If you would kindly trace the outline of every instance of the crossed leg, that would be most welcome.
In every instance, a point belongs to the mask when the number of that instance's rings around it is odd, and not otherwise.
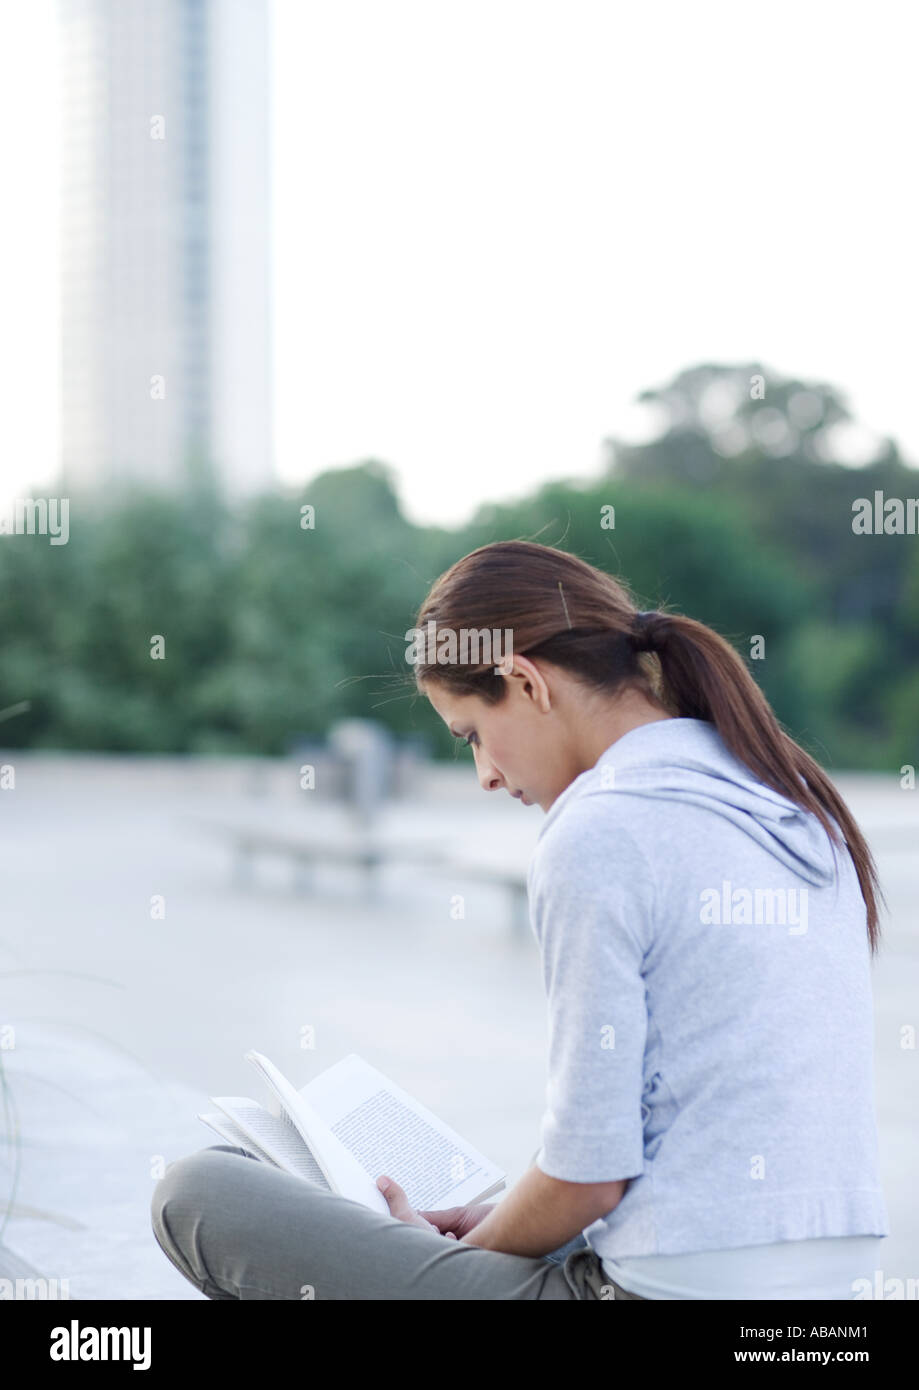
[[[588,1300],[613,1296],[597,1256],[584,1242],[562,1247],[555,1258],[527,1257],[482,1250],[405,1223],[257,1161],[242,1148],[213,1145],[171,1163],[152,1194],[151,1217],[155,1238],[169,1259],[191,1283],[210,1299],[434,1300],[511,1299]]]

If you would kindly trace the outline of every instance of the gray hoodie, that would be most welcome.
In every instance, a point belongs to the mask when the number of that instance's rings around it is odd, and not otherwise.
[[[619,739],[556,799],[541,829],[528,874],[531,921],[540,950],[549,1009],[549,1075],[537,1165],[550,1176],[583,1183],[631,1179],[622,1202],[584,1234],[602,1258],[715,1250],[825,1237],[887,1234],[887,1214],[880,1185],[873,1089],[873,1017],[865,907],[849,852],[831,841],[817,819],[762,783],[730,753],[712,724],[682,717],[641,726]]]

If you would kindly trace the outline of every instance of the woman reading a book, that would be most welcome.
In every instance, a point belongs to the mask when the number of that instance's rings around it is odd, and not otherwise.
[[[184,1275],[211,1298],[496,1299],[850,1299],[877,1268],[888,1219],[880,1183],[873,1087],[871,961],[879,942],[877,873],[869,850],[841,796],[814,760],[786,734],[735,650],[712,629],[686,616],[638,610],[622,584],[567,552],[514,540],[485,546],[459,560],[433,585],[415,622],[447,639],[415,667],[415,680],[454,735],[472,748],[482,789],[505,792],[546,812],[527,880],[532,925],[539,946],[549,1012],[549,1075],[540,1146],[528,1170],[499,1204],[414,1213],[393,1173],[377,1175],[389,1216],[250,1161],[231,1145],[204,1150],[172,1164],[153,1195],[156,1239]],[[465,630],[510,632],[513,644],[500,663],[466,660],[450,636]]]

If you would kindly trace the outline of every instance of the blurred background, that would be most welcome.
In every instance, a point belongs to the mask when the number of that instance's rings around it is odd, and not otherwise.
[[[911,167],[909,47],[888,42],[901,11],[882,3],[874,36],[830,5],[772,7],[768,25],[717,2],[656,17],[602,4],[296,4],[289,0],[37,0],[5,15],[0,90],[9,141],[7,183],[20,194],[4,235],[0,527],[0,861],[6,909],[0,929],[0,1269],[68,1281],[71,1297],[197,1297],[154,1246],[146,1212],[162,1164],[213,1138],[194,1117],[211,1096],[251,1091],[244,1050],[264,1051],[298,1084],[355,1050],[439,1112],[517,1179],[537,1146],[545,1070],[545,1012],[538,958],[526,921],[525,873],[542,812],[480,791],[472,762],[411,684],[404,637],[431,582],[458,557],[486,542],[516,536],[566,548],[621,578],[644,609],[666,604],[710,624],[737,646],[784,725],[842,787],[877,853],[889,907],[876,974],[878,1111],[892,1228],[884,1276],[919,1277],[919,1217],[909,1181],[917,1160],[919,629],[919,536],[905,503],[919,498],[910,328],[919,304],[902,168]],[[875,524],[889,498],[904,502],[906,525]],[[871,509],[868,535],[853,525],[862,498]]]

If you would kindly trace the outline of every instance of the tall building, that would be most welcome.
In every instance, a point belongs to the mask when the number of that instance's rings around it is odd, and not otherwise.
[[[62,191],[62,484],[75,491],[140,479],[158,486],[179,486],[197,460],[207,461],[230,496],[272,487],[274,480],[270,376],[269,119],[268,0],[59,0],[62,35],[63,184]]]

